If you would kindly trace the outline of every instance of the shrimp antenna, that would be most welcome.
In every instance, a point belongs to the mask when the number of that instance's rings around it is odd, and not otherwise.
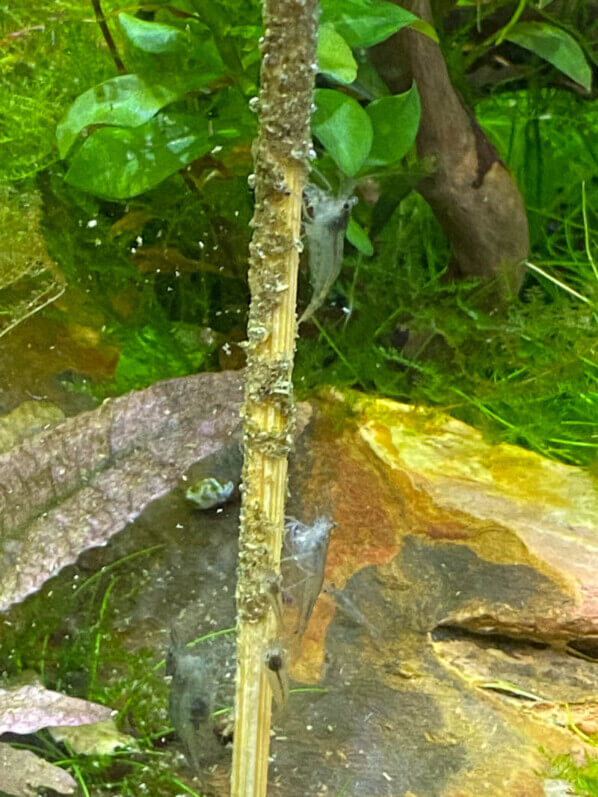
[[[315,166],[311,166],[311,172],[317,176],[319,180],[323,183],[326,190],[332,193],[333,189],[331,183],[321,171]]]

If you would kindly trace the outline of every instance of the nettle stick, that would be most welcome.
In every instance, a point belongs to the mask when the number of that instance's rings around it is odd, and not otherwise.
[[[266,795],[272,694],[264,663],[264,653],[276,638],[276,621],[263,580],[279,572],[287,485],[287,457],[293,443],[294,415],[292,372],[296,331],[296,288],[300,244],[302,197],[306,181],[311,144],[310,119],[314,85],[317,24],[315,14],[318,0],[265,0],[260,94],[258,108],[260,115],[259,133],[254,152],[255,174],[255,203],[249,274],[251,297],[248,326],[246,386],[244,409],[244,466],[237,593],[238,625],[237,648],[238,653],[233,762],[231,793],[236,797]]]

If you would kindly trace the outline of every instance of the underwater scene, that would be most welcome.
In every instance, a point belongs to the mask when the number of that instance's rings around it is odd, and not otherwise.
[[[0,0],[0,796],[35,797],[557,797],[598,794],[598,5],[587,0]]]

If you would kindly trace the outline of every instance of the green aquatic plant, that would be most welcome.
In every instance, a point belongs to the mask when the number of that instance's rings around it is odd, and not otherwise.
[[[571,756],[565,755],[561,755],[553,759],[550,774],[551,777],[566,780],[572,786],[576,794],[586,797],[596,797],[598,794],[598,757],[587,756],[583,763],[576,763]]]
[[[136,729],[140,750],[120,750],[107,755],[80,755],[69,748],[68,743],[59,743],[46,731],[40,731],[23,744],[55,764],[71,771],[85,793],[95,793],[95,787],[108,784],[115,778],[113,773],[120,771],[119,786],[126,787],[128,783],[139,783],[141,762],[149,755],[157,759],[151,773],[145,771],[143,779],[155,778],[157,783],[168,774],[168,764],[161,765],[151,737],[158,732],[163,736],[168,730],[165,717],[166,688],[158,674],[140,683],[139,672],[150,672],[154,654],[146,649],[133,654],[122,647],[108,624],[114,622],[110,602],[111,590],[123,588],[113,573],[126,571],[130,556],[110,565],[110,573],[92,576],[91,583],[65,580],[63,584],[51,591],[51,602],[44,593],[34,597],[12,617],[17,621],[12,627],[3,627],[1,651],[6,670],[13,678],[21,672],[34,668],[38,670],[47,687],[76,696],[94,695],[97,702],[115,709],[127,699],[127,712],[120,715],[120,725],[127,729]],[[71,631],[64,624],[68,614]],[[72,632],[73,624],[80,624],[76,633]],[[117,792],[134,795],[134,790]],[[75,600],[73,586],[78,586]]]
[[[304,329],[298,357],[298,388],[305,393],[323,383],[350,384],[409,401],[439,404],[498,438],[513,441],[572,463],[591,464],[596,452],[595,316],[596,288],[596,189],[592,181],[598,162],[592,141],[597,121],[595,109],[581,97],[552,87],[530,87],[509,94],[501,88],[478,100],[475,114],[524,189],[531,226],[532,257],[521,299],[509,306],[505,321],[484,311],[482,288],[472,283],[448,285],[445,272],[449,257],[445,239],[428,207],[412,193],[406,176],[386,177],[375,209],[362,202],[354,209],[348,242],[343,272],[315,325]],[[97,398],[218,364],[215,352],[244,335],[247,292],[245,261],[252,194],[246,186],[252,119],[239,85],[211,88],[211,100],[196,98],[191,103],[225,122],[244,120],[238,136],[217,157],[194,163],[189,175],[200,190],[194,194],[176,171],[157,192],[149,190],[124,205],[106,202],[64,184],[65,167],[56,163],[42,178],[44,228],[48,249],[66,276],[71,297],[77,296],[77,311],[72,300],[50,310],[53,317],[98,328],[102,342],[121,352],[113,379],[90,387]],[[56,80],[62,97],[50,115],[6,115],[24,130],[10,138],[25,150],[41,149],[31,136],[39,123],[49,130],[77,95],[114,74],[113,64],[87,3],[72,1],[40,6],[34,18],[29,4],[13,4],[4,31],[18,32],[40,20],[47,28],[13,38],[4,67],[10,81],[20,79],[21,61],[38,64],[26,89],[33,96]],[[184,27],[165,9],[145,22],[109,2],[104,10],[118,46],[129,66],[143,76],[157,60],[180,59],[177,42]],[[255,76],[257,4],[236,5],[243,16],[234,37],[247,77]],[[339,131],[317,117],[314,126],[329,153],[319,159],[325,173],[334,174],[332,155],[340,159]],[[319,56],[327,75],[342,67],[329,28],[334,25],[334,6],[331,2]],[[147,34],[156,29],[174,49],[171,53],[150,52]],[[337,100],[338,91],[320,89],[319,106]],[[403,110],[417,122],[412,101],[400,94]],[[215,42],[218,36],[197,23],[196,35]],[[380,97],[368,105],[375,122],[382,112]],[[369,233],[374,244],[356,236],[354,222]],[[349,148],[353,161],[343,164],[351,172],[361,156]],[[43,48],[49,34],[53,37],[52,59]],[[368,70],[360,62],[357,85],[363,83]],[[374,122],[350,105],[365,127]],[[409,123],[410,137],[397,157],[409,148],[416,127]],[[368,159],[385,147],[375,140]],[[391,217],[396,194],[404,199]],[[408,347],[396,344],[409,333]],[[86,380],[77,389],[91,389]]]
[[[539,144],[545,152],[540,207],[532,206],[532,261],[540,270],[529,267],[519,298],[510,301],[501,313],[487,308],[484,286],[473,281],[457,283],[447,281],[446,270],[450,254],[437,222],[423,201],[411,193],[375,237],[376,255],[370,258],[358,253],[348,255],[327,312],[320,315],[316,334],[300,340],[296,382],[303,396],[325,382],[356,387],[405,401],[434,404],[483,430],[493,439],[519,444],[572,464],[592,465],[598,452],[598,279],[596,273],[598,191],[591,179],[598,167],[598,160],[587,137],[598,124],[597,110],[574,97],[546,89],[537,96],[531,110],[527,103],[528,92],[494,96],[480,105],[479,117],[522,182],[528,160],[522,131],[528,123],[538,126]],[[359,219],[366,228],[376,226],[376,208],[369,217],[363,211]],[[570,180],[571,168],[577,180]]]
[[[412,148],[420,113],[417,87],[390,97],[363,51],[410,19],[396,5],[378,17],[344,24],[335,11],[359,7],[357,0],[330,0],[324,4],[318,56],[326,86],[319,89],[315,126],[320,168],[325,175],[374,173],[380,180],[354,209],[340,279],[299,342],[297,384],[304,395],[324,384],[352,386],[407,401],[438,405],[480,428],[493,439],[512,441],[573,464],[592,465],[598,449],[597,261],[596,110],[576,92],[588,80],[585,58],[571,64],[538,62],[543,39],[560,36],[560,54],[572,52],[567,21],[545,19],[554,30],[515,29],[518,18],[492,36],[492,48],[504,39],[537,55],[521,58],[520,89],[509,93],[502,87],[476,94],[467,82],[463,53],[477,23],[496,11],[495,3],[459,7],[465,21],[453,33],[440,30],[452,71],[466,95],[477,102],[476,115],[516,176],[524,194],[531,225],[532,252],[522,293],[499,313],[489,310],[487,288],[475,282],[448,283],[449,248],[438,224],[424,202],[409,191],[433,166],[414,161]],[[256,86],[259,28],[257,2],[178,0],[137,10],[116,0],[104,0],[105,15],[130,74],[118,76],[88,0],[17,0],[1,5],[0,94],[0,182],[19,180],[14,189],[24,201],[36,177],[46,245],[69,283],[65,302],[43,311],[66,324],[87,324],[120,355],[113,375],[91,389],[96,399],[228,362],[215,354],[245,336],[247,295],[246,258],[252,202],[247,180],[255,121],[247,106]],[[73,590],[50,596],[49,587],[28,603],[34,621],[3,629],[2,648],[9,673],[36,666],[46,682],[117,707],[121,728],[137,733],[141,750],[84,758],[40,733],[35,744],[73,771],[84,794],[113,793],[124,795],[197,793],[170,771],[172,759],[159,746],[170,730],[165,714],[166,689],[154,651],[126,652],[112,628],[112,599],[123,586],[130,559],[106,567]],[[169,131],[192,141],[177,161],[160,145],[158,169],[101,173],[97,153],[127,155],[122,142],[143,155],[146,136],[163,146]],[[85,104],[99,85],[131,101],[146,100],[146,119],[105,118],[105,103]],[[157,74],[169,76],[153,106],[147,81]],[[31,251],[31,226],[24,212],[18,232]],[[555,66],[579,84],[549,84]],[[584,788],[595,788],[595,770],[584,769]],[[75,613],[82,619],[76,633],[63,623]],[[584,33],[574,29],[570,36],[588,53]],[[193,86],[175,77],[194,68]],[[489,44],[475,41],[475,57],[482,57]],[[208,14],[216,4],[228,19]],[[397,170],[382,177],[381,171],[394,162]],[[347,124],[329,122],[337,111]]]
[[[550,777],[560,778],[570,783],[576,793],[585,797],[595,797],[598,793],[598,757],[586,752],[585,761],[574,760],[573,756],[566,754],[562,754],[552,759],[551,764]],[[569,729],[586,744],[598,748],[598,735],[589,736],[581,730],[574,720],[570,710],[568,708]]]
[[[30,178],[58,160],[55,138],[56,125],[67,106],[82,89],[109,76],[112,70],[109,56],[101,45],[101,35],[96,25],[89,25],[90,5],[82,0],[42,0],[33,4],[23,0],[0,5],[0,183]]]

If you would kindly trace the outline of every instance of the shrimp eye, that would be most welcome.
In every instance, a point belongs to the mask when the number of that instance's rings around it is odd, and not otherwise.
[[[266,659],[266,665],[271,671],[276,672],[280,671],[283,667],[283,661],[282,656],[278,653],[270,653]]]

